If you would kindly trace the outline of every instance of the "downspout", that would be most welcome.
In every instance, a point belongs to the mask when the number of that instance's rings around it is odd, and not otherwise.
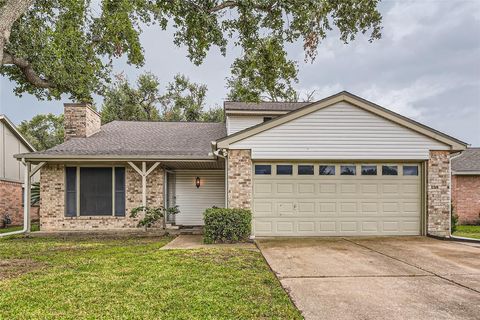
[[[217,149],[218,150],[214,150],[213,153],[215,156],[220,157],[225,159],[225,171],[224,169],[225,175],[225,188],[224,195],[225,193],[225,198],[224,203],[225,201],[225,206],[226,208],[230,207],[228,205],[228,152],[223,153],[224,149],[223,150]],[[212,148],[215,144],[215,142],[212,142]]]
[[[30,213],[30,176],[30,163],[25,162],[23,157],[21,161],[24,165],[24,217],[23,226],[22,230],[14,231],[0,234],[0,238],[13,235],[26,233],[30,231],[29,229],[30,223],[29,219]]]

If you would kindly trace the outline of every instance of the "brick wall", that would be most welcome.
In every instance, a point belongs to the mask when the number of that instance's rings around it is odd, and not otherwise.
[[[0,227],[4,227],[3,226],[2,220],[7,212],[12,220],[12,226],[16,226],[23,225],[23,220],[24,208],[22,204],[22,183],[18,182],[2,180],[0,178]],[[39,218],[39,207],[31,207],[31,221],[36,222]]]
[[[252,171],[251,150],[228,150],[228,208],[242,208],[249,209],[251,208],[252,190]]]
[[[480,224],[480,175],[452,175],[452,202],[454,211],[459,217],[459,224]]]
[[[100,115],[87,104],[77,103],[79,104],[69,103],[64,105],[64,113],[65,141],[73,137],[87,137],[95,133],[100,129],[101,123]]]
[[[427,190],[427,233],[434,236],[447,237],[450,235],[450,168],[449,151],[431,151],[428,163]]]
[[[138,218],[134,219],[129,217],[131,209],[142,205],[142,187],[140,175],[126,164],[126,213],[125,217],[102,216],[94,217],[65,217],[64,212],[65,191],[64,180],[64,165],[45,165],[41,170],[41,195],[40,218],[40,226],[42,231],[67,230],[96,230],[137,228]],[[147,206],[159,206],[163,205],[163,184],[164,172],[162,168],[156,168],[147,178]]]

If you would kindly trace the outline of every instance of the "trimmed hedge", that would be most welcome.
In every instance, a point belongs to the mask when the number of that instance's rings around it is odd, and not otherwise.
[[[213,243],[226,243],[243,242],[248,240],[251,233],[251,223],[252,215],[250,210],[242,209],[210,208],[204,212],[204,243],[210,244]]]

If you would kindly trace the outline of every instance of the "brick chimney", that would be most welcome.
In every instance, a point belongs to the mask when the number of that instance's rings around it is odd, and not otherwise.
[[[99,113],[92,108],[90,104],[84,103],[64,103],[64,140],[66,141],[74,137],[88,137],[95,133],[99,131],[101,125],[101,121]]]

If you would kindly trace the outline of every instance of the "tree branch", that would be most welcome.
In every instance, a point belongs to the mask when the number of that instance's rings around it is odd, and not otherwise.
[[[21,70],[25,77],[27,81],[36,87],[41,88],[52,88],[55,86],[47,80],[39,76],[33,69],[32,65],[27,60],[23,58],[19,58],[15,57],[7,52],[4,52],[3,55],[2,65],[12,64],[16,66]]]

